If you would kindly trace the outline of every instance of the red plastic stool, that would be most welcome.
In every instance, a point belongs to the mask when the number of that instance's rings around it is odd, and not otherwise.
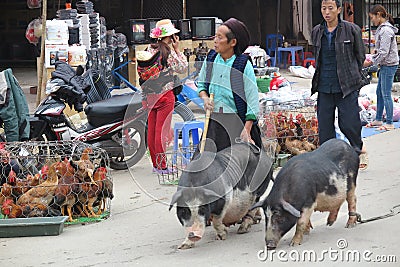
[[[306,67],[307,69],[307,64],[309,65],[313,65],[311,66],[315,67],[315,58],[307,58],[303,60],[303,67]]]

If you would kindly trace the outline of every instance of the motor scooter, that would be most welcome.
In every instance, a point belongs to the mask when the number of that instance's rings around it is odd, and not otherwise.
[[[39,104],[34,113],[30,118],[30,139],[40,141],[44,140],[49,141],[72,140],[81,141],[104,149],[108,154],[110,161],[110,167],[117,170],[126,169],[133,166],[142,158],[146,151],[147,147],[147,132],[146,127],[147,121],[148,107],[142,105],[143,96],[141,92],[135,88],[137,90],[132,93],[115,96],[88,104],[84,109],[85,114],[87,119],[86,123],[76,126],[66,113],[66,104],[68,100],[65,94],[61,94],[59,89],[51,93]],[[184,121],[193,120],[194,116],[192,112],[187,106],[182,103],[176,102],[174,110]],[[92,87],[96,87],[98,84],[92,83]],[[93,88],[95,90],[99,88]]]

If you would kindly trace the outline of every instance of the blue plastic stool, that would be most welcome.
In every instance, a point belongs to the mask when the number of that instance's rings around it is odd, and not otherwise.
[[[192,133],[192,139],[193,147],[195,147],[200,141],[198,129],[202,129],[203,132],[204,128],[204,122],[200,121],[188,121],[184,122],[176,122],[174,126],[174,142],[173,149],[174,153],[173,162],[176,163],[176,152],[178,152],[178,147],[179,131],[183,132],[182,133],[182,148],[186,149],[189,148],[190,144],[190,130]],[[191,153],[184,153],[183,156],[190,161]]]

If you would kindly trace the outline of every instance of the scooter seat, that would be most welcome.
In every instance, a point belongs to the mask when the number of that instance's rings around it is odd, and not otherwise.
[[[135,94],[112,96],[111,98],[96,102],[90,104],[85,107],[85,113],[87,116],[88,122],[93,126],[98,127],[106,124],[111,123],[118,121],[123,120],[124,116],[127,111],[131,113],[135,112],[142,107],[142,97],[140,93],[135,93]]]

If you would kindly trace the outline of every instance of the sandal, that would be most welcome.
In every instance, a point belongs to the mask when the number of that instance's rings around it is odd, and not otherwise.
[[[360,162],[359,163],[359,170],[363,170],[362,171],[367,169],[368,168],[369,160],[367,152],[364,152],[359,155]]]
[[[393,130],[395,129],[393,124],[386,124],[381,126],[377,129],[380,131],[388,131]]]
[[[384,124],[382,123],[384,122],[375,120],[371,122],[364,126],[368,128],[373,128],[380,127]]]

